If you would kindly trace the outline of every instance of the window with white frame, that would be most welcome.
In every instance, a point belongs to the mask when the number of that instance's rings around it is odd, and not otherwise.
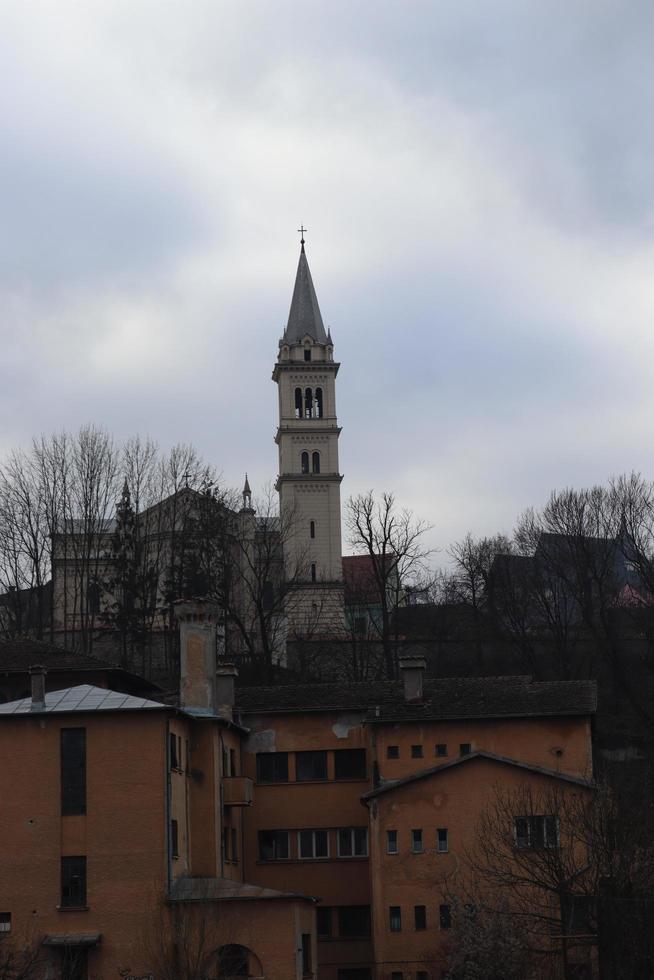
[[[396,854],[399,852],[398,831],[394,829],[391,829],[386,831],[387,847],[387,854]]]
[[[437,828],[437,850],[439,853],[443,853],[447,852],[449,848],[448,841],[448,832],[447,828]]]
[[[422,853],[424,849],[423,842],[423,834],[422,829],[411,829],[411,849],[413,853]]]
[[[531,815],[514,817],[514,830],[516,846],[522,849],[535,849],[555,848],[559,846],[558,823],[556,815]]]
[[[299,857],[303,859],[316,859],[329,857],[329,835],[327,830],[301,830],[298,834],[298,843]]]
[[[338,857],[364,857],[368,856],[368,832],[367,828],[343,828],[338,830]]]

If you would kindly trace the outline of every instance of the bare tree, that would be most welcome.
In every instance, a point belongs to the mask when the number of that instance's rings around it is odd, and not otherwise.
[[[18,937],[8,933],[3,933],[0,939],[0,980],[40,980],[43,974],[44,958],[40,941],[35,936],[28,934]]]
[[[542,975],[527,942],[520,920],[511,915],[507,906],[496,912],[471,901],[463,903],[450,897],[453,927],[447,947],[447,971],[444,975],[444,980],[542,980]]]
[[[368,556],[375,588],[375,604],[379,611],[375,617],[378,639],[382,646],[386,673],[390,679],[397,675],[397,653],[398,635],[393,623],[393,612],[401,602],[405,587],[426,572],[433,549],[427,546],[424,539],[431,526],[416,517],[408,509],[399,509],[393,493],[383,492],[377,500],[372,490],[351,498],[346,502],[346,524],[349,534],[349,542],[356,552]]]

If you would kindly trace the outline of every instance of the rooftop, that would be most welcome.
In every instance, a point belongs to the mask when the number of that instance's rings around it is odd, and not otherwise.
[[[488,761],[519,768],[527,771],[588,788],[592,786],[590,782],[584,779],[554,770],[524,762],[483,750],[478,750],[445,763],[425,769],[400,779],[386,781],[380,786],[368,792],[362,797],[363,801],[374,798],[420,780],[434,776],[462,765],[468,765],[476,760]]]
[[[197,878],[183,877],[175,880],[172,886],[169,898],[173,901],[196,901],[291,900],[314,901],[311,897],[303,894],[292,892],[284,892],[262,886],[221,878]]]
[[[302,245],[287,326],[282,341],[287,344],[299,344],[307,334],[317,343],[325,345],[328,341],[305,253],[304,245]]]
[[[237,708],[244,713],[287,713],[312,711],[361,710],[370,722],[401,720],[451,720],[461,718],[498,718],[556,716],[576,716],[594,713],[597,705],[597,691],[595,681],[534,681],[529,675],[476,678],[445,678],[425,680],[423,702],[406,702],[401,682],[302,685],[237,688]]]
[[[90,685],[79,685],[45,694],[45,709],[33,709],[31,697],[0,704],[0,716],[47,713],[45,714],[99,711],[127,711],[157,709],[165,709],[166,705],[150,700]]]

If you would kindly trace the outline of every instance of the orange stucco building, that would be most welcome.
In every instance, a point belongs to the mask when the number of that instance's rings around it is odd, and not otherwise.
[[[0,705],[1,835],[7,844],[0,868],[0,925],[10,938],[39,946],[48,965],[44,976],[83,980],[93,977],[183,977],[169,959],[190,947],[205,958],[207,977],[319,978],[323,980],[438,980],[451,921],[441,883],[475,835],[477,820],[493,787],[558,783],[576,791],[592,777],[590,729],[595,703],[594,685],[587,682],[532,682],[528,677],[425,680],[421,658],[405,659],[399,683],[235,688],[235,669],[216,664],[214,629],[208,605],[180,604],[181,692],[173,704],[83,684],[46,694],[42,670],[34,669],[31,697]]]
[[[275,888],[287,887],[317,896],[318,969],[321,980],[366,980],[371,977],[393,980],[437,980],[441,975],[452,915],[441,884],[474,838],[478,820],[495,787],[559,785],[572,791],[586,791],[592,775],[591,722],[596,697],[592,682],[533,682],[527,677],[424,680],[424,661],[406,658],[400,683],[300,686],[284,688],[251,688],[237,691],[241,719],[249,731],[243,754],[244,771],[253,780],[255,804],[245,821],[246,876]]]
[[[0,921],[5,937],[20,947],[41,948],[42,976],[81,980],[93,977],[170,977],[178,975],[173,957],[202,959],[208,976],[249,974],[286,980],[313,975],[315,960],[315,916],[312,898],[243,881],[243,811],[251,802],[251,782],[241,775],[241,745],[246,731],[232,719],[233,669],[216,673],[213,627],[205,611],[189,605],[179,609],[183,640],[180,702],[174,706],[85,684],[46,694],[43,670],[33,669],[31,697],[0,705],[1,836],[6,845],[0,867]]]

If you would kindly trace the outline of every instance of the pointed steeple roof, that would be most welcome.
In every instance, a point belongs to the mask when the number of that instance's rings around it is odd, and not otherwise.
[[[303,242],[301,250],[287,326],[284,334],[283,341],[288,344],[299,343],[305,335],[311,336],[316,343],[327,344],[327,338],[309,268]]]
[[[245,475],[245,482],[243,490],[244,495],[245,494],[249,494],[251,493],[251,489],[250,487],[247,472]]]

